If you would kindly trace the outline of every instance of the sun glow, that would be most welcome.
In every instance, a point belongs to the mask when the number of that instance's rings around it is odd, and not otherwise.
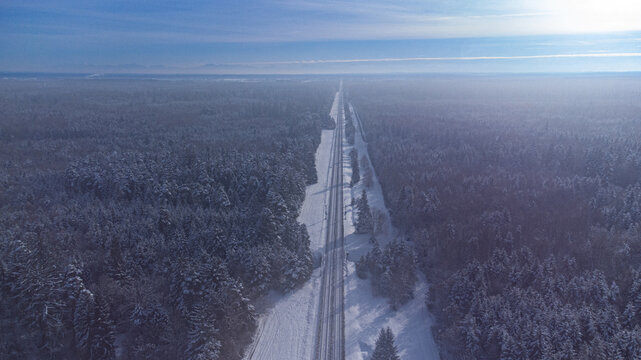
[[[641,1],[635,0],[546,0],[541,2],[539,6],[544,6],[544,11],[548,11],[551,14],[550,19],[554,28],[561,28],[568,32],[576,33],[583,32],[600,32],[623,31],[637,30],[641,29]]]

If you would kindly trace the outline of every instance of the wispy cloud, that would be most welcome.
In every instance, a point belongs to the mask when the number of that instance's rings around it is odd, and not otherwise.
[[[66,33],[57,32],[64,43],[69,35],[94,36],[105,39],[110,33],[118,41],[170,41],[174,38],[184,42],[275,42],[308,41],[452,38],[531,35],[575,32],[576,24],[558,16],[565,8],[548,4],[551,0],[540,0],[544,5],[537,5],[535,0],[454,1],[436,0],[406,0],[393,2],[378,0],[259,0],[248,4],[238,3],[231,0],[197,1],[189,6],[177,5],[173,2],[159,1],[157,7],[153,1],[124,6],[117,3],[90,2],[84,3],[69,0],[52,3],[32,0],[0,3],[0,13],[5,15],[0,25],[3,34],[19,37],[23,34],[37,34],[43,37],[50,35],[43,29],[48,25],[63,25],[68,27]],[[612,25],[618,30],[635,26],[641,30],[641,22]],[[12,13],[32,13],[28,21],[6,15]],[[641,15],[635,6],[629,16]],[[618,4],[625,0],[610,0]]]
[[[641,4],[638,0],[577,0],[370,0],[258,0],[247,2],[232,0],[195,0],[187,3],[170,0],[137,1],[59,0],[45,2],[37,0],[0,0],[0,49],[5,50],[0,58],[0,69],[28,69],[43,70],[64,64],[130,63],[175,65],[211,63],[247,66],[283,67],[287,65],[326,64],[328,68],[350,63],[375,64],[395,62],[399,68],[402,62],[433,62],[432,66],[441,66],[446,61],[500,60],[575,57],[623,57],[641,50],[637,41],[641,27]],[[574,16],[567,6],[557,4],[567,2],[582,5]],[[326,56],[343,58],[335,60],[294,60],[299,59],[321,59]],[[605,37],[594,36],[594,29],[604,30]],[[631,30],[627,37],[611,30]],[[613,9],[603,12],[597,5]],[[539,55],[548,53],[576,55]],[[597,56],[597,50],[605,51]]]
[[[596,58],[619,57],[641,57],[641,53],[586,53],[582,54],[558,54],[536,55],[512,56],[481,56],[459,57],[418,57],[396,58],[375,58],[353,59],[329,59],[307,60],[280,61],[272,62],[243,62],[231,63],[227,65],[283,65],[306,64],[333,64],[356,63],[393,62],[447,61],[467,61],[490,60],[508,60],[541,59],[564,58]]]

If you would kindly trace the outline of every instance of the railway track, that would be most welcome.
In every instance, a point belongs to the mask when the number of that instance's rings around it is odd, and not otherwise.
[[[342,81],[339,93],[339,99],[336,131],[333,141],[331,159],[331,180],[329,188],[328,216],[326,236],[325,253],[323,259],[323,264],[321,286],[321,298],[319,302],[318,323],[315,350],[315,360],[343,360],[345,356],[344,319],[344,261],[343,196],[343,155],[342,151],[344,111],[342,85]]]

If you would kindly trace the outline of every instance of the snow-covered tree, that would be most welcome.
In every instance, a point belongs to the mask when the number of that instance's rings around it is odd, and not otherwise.
[[[189,319],[189,335],[187,347],[185,354],[186,358],[190,360],[215,360],[219,359],[221,348],[221,342],[217,339],[218,331],[214,324],[214,319],[206,313],[205,309],[201,306],[197,304],[191,312]]]
[[[388,327],[380,330],[379,335],[377,339],[375,344],[375,348],[372,354],[371,360],[400,360],[395,342],[394,336],[390,328]]]
[[[95,307],[91,327],[91,339],[90,350],[92,359],[101,360],[113,359],[115,355],[114,340],[115,342],[115,329],[109,310],[108,305],[101,296],[97,295],[95,297]]]
[[[371,233],[373,229],[372,217],[371,212],[368,201],[367,194],[365,190],[363,190],[361,196],[357,201],[356,208],[357,206],[356,232],[363,234],[367,233]]]
[[[352,175],[350,183],[350,186],[353,186],[360,181],[360,169],[358,161],[358,152],[356,148],[352,148],[349,153],[350,157],[350,162],[352,171]]]

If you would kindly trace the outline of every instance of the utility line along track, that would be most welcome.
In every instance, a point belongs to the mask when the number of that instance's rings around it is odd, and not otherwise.
[[[336,122],[336,130],[333,142],[331,158],[331,168],[325,251],[323,263],[321,286],[321,296],[319,304],[318,323],[315,351],[315,360],[343,360],[345,356],[344,345],[344,272],[343,195],[343,156],[342,149],[344,112],[342,82],[341,83],[338,99],[338,108]]]

